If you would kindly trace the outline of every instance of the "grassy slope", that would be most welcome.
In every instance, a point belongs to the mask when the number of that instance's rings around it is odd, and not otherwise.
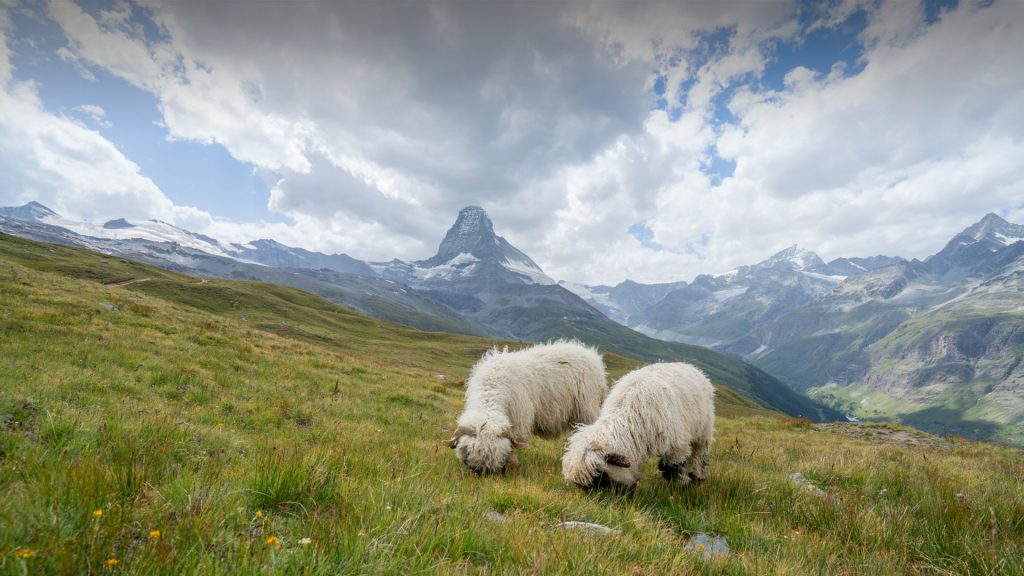
[[[479,478],[464,472],[450,452],[438,447],[462,405],[458,381],[489,342],[461,336],[427,334],[353,314],[295,290],[243,283],[198,281],[115,259],[84,261],[83,253],[0,237],[0,574],[92,573],[474,573],[478,572],[605,573],[1017,573],[1024,573],[1024,458],[1020,451],[959,441],[947,452],[874,445],[812,431],[799,421],[752,416],[758,409],[723,403],[709,481],[685,490],[665,485],[650,468],[635,494],[580,491],[562,483],[559,473],[560,442],[535,439],[521,455],[522,468],[503,477]],[[734,551],[729,560],[705,563],[682,552],[686,537],[701,531],[725,535]],[[559,519],[599,522],[622,530],[620,536],[600,537],[555,529]],[[803,493],[784,479],[798,470],[839,498],[822,500]],[[153,278],[121,287],[78,279],[91,276],[100,281]],[[631,363],[610,356],[610,371],[621,374]],[[505,514],[507,523],[488,518],[491,510]],[[998,529],[990,539],[990,506]]]

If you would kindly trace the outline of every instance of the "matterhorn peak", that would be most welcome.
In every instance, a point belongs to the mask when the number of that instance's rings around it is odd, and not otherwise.
[[[439,246],[437,254],[431,260],[432,264],[446,262],[456,257],[460,254],[470,254],[478,258],[486,258],[492,254],[499,243],[498,238],[494,233],[493,224],[486,212],[483,208],[476,206],[467,206],[460,211],[454,224],[448,231]]]
[[[431,268],[448,265],[457,267],[467,274],[480,274],[487,270],[495,270],[494,265],[503,270],[502,274],[511,273],[516,280],[529,283],[554,284],[527,255],[517,249],[495,233],[492,221],[484,209],[478,206],[467,206],[460,211],[453,226],[449,229],[441,243],[435,256],[427,260],[415,263],[417,266]]]

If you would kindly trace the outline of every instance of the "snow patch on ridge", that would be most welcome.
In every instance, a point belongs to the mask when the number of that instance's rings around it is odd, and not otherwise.
[[[512,272],[527,277],[532,283],[544,285],[553,285],[557,284],[554,280],[549,277],[538,268],[527,262],[519,260],[509,260],[507,259],[503,261],[502,266]]]
[[[197,235],[162,221],[155,220],[137,221],[125,221],[132,227],[123,227],[107,228],[100,224],[72,220],[54,215],[42,219],[43,223],[66,228],[80,235],[113,240],[127,240],[138,239],[159,242],[172,242],[184,247],[238,260],[237,254],[219,242],[211,238],[202,238]]]
[[[420,279],[424,280],[438,278],[449,280],[467,275],[473,271],[480,260],[471,254],[464,252],[461,252],[446,263],[431,267],[417,267],[413,268],[413,273]]]

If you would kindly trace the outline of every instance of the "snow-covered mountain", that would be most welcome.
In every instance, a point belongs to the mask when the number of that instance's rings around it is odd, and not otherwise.
[[[159,220],[129,221],[122,218],[98,224],[67,219],[55,214],[43,220],[44,223],[62,227],[87,237],[115,240],[143,240],[162,243],[172,243],[187,248],[215,255],[239,259],[235,249],[211,237],[189,231]]]
[[[698,276],[692,283],[645,285],[627,281],[615,287],[568,286],[614,319],[653,336],[701,344],[742,357],[803,390],[809,390],[848,413],[866,418],[894,419],[937,432],[951,432],[1024,445],[1024,228],[991,213],[954,236],[940,251],[922,261],[883,256],[838,259],[825,263],[815,253],[793,246],[763,261],[722,274]]]
[[[757,324],[773,320],[830,292],[843,282],[850,271],[867,270],[901,260],[882,256],[864,259],[844,259],[826,263],[814,252],[794,245],[756,264],[744,266],[719,275],[700,275],[690,283],[682,282],[648,285],[626,281],[615,287],[566,285],[590,303],[618,321],[654,337],[712,346],[727,344],[747,334]]]
[[[415,285],[454,281],[463,278],[486,276],[514,283],[548,285],[556,284],[533,260],[495,233],[492,221],[481,207],[469,206],[460,211],[455,222],[439,245],[437,253],[429,259],[407,263],[399,260],[371,263],[371,267],[382,276]]]
[[[895,419],[933,431],[949,432],[1024,444],[1024,227],[990,214],[952,238],[942,250],[922,261],[903,261],[851,276],[826,295],[771,322],[754,327],[747,336],[720,348],[745,357],[772,373],[860,417]]]
[[[55,212],[37,202],[33,201],[19,207],[0,207],[0,216],[16,219],[21,221],[36,222],[44,222],[46,219],[57,216]]]

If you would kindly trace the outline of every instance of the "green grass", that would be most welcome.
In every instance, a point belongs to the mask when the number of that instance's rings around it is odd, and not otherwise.
[[[956,439],[945,452],[881,445],[813,431],[805,421],[775,417],[729,389],[719,389],[717,434],[708,481],[690,489],[666,485],[651,462],[636,492],[577,490],[560,479],[562,440],[533,439],[520,456],[521,467],[503,476],[480,478],[466,472],[439,442],[449,434],[462,404],[462,379],[491,340],[421,332],[361,316],[299,291],[254,283],[199,280],[85,252],[0,237],[0,574],[461,574],[465,573],[690,574],[1023,574],[1024,565],[1024,452]],[[724,536],[733,550],[728,559],[706,562],[683,552],[686,540],[699,531]],[[594,521],[622,531],[611,537],[557,529],[562,520]],[[803,491],[785,479],[798,470],[833,496],[822,500]],[[637,363],[608,355],[609,372],[619,376]],[[131,278],[152,279],[120,287],[103,284]]]

